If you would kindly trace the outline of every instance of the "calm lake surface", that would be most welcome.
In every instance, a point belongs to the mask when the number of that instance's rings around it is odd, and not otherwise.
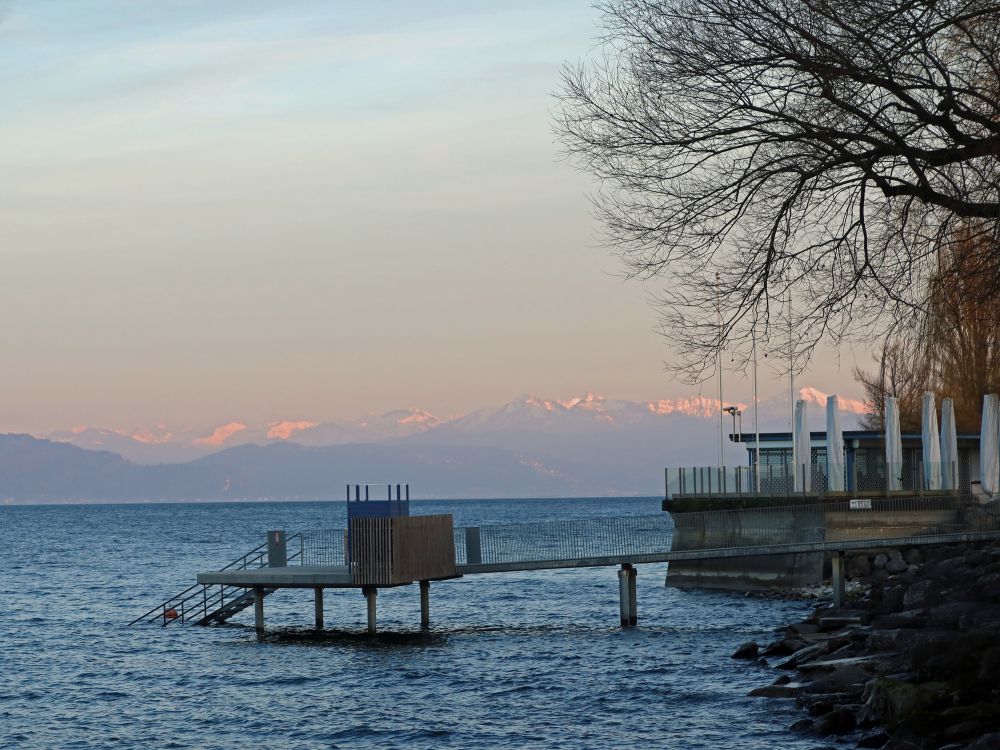
[[[252,612],[244,612],[226,627],[126,625],[131,619],[193,583],[196,571],[218,568],[264,541],[264,531],[344,527],[346,511],[343,502],[0,506],[0,524],[7,549],[0,593],[0,748],[547,748],[808,749],[823,744],[786,730],[801,715],[790,702],[747,698],[748,689],[772,681],[774,674],[729,657],[740,642],[767,638],[773,629],[805,614],[806,604],[746,598],[738,594],[680,591],[663,587],[667,565],[639,566],[639,628],[619,629],[616,569],[608,568],[489,575],[431,584],[431,632],[419,630],[419,597],[416,585],[378,592],[380,635],[365,636],[365,602],[359,591],[326,591],[326,632],[312,631],[312,592],[283,591],[266,598],[267,636],[259,642],[252,628]],[[659,512],[659,499],[602,499],[414,501],[411,513],[454,513],[457,526]]]

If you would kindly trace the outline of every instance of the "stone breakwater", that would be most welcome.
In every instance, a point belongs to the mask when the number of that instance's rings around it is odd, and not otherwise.
[[[792,728],[825,738],[825,743],[891,750],[1000,750],[1000,545],[933,547],[854,555],[847,560],[848,577],[853,579],[850,607],[837,610],[823,604],[802,622],[780,629],[778,639],[765,646],[748,642],[732,656],[753,660],[778,673],[773,682],[750,692],[763,698],[793,699],[805,712]]]

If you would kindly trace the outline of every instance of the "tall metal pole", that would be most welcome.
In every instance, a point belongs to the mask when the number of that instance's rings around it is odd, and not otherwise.
[[[755,439],[755,464],[756,486],[756,493],[759,494],[761,489],[760,472],[760,438],[758,414],[758,400],[757,367],[756,334],[755,330],[756,324],[756,315],[752,332],[753,390],[754,425]]]
[[[717,295],[717,308],[719,331],[719,338],[717,354],[718,364],[718,394],[719,416],[719,443],[718,466],[723,468],[724,464],[724,428],[723,395],[723,331],[721,305],[721,298],[720,277],[718,272],[716,273]]]
[[[794,411],[795,407],[794,390],[794,349],[792,329],[792,298],[790,284],[790,280],[787,289],[788,319],[789,391],[790,400],[789,403],[789,433],[792,437],[792,465],[793,471],[797,471],[797,462],[796,449],[794,437]]]

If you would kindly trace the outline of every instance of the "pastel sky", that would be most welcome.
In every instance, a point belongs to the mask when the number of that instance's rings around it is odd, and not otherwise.
[[[0,246],[3,371],[0,429],[38,432],[79,423],[130,428],[159,421],[208,425],[225,421],[348,417],[411,405],[446,415],[500,403],[524,391],[562,398],[588,390],[619,398],[653,399],[698,393],[669,379],[662,366],[668,357],[641,285],[624,282],[590,215],[589,180],[561,158],[550,127],[560,64],[583,58],[594,45],[597,17],[588,0],[533,2],[276,2],[258,0],[0,0]],[[823,353],[805,380],[824,390],[856,395],[853,352]],[[762,393],[780,391],[783,382],[762,370]]]

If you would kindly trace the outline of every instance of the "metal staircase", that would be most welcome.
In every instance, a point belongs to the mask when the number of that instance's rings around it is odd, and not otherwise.
[[[129,626],[142,622],[159,623],[165,627],[175,622],[190,623],[197,625],[220,624],[255,603],[253,590],[235,586],[195,584],[131,621]],[[219,571],[253,569],[269,566],[266,542],[225,566]],[[302,558],[302,533],[287,536],[288,550],[288,562]],[[276,589],[264,588],[264,596],[271,594]],[[300,540],[294,552],[291,543],[295,539]]]

